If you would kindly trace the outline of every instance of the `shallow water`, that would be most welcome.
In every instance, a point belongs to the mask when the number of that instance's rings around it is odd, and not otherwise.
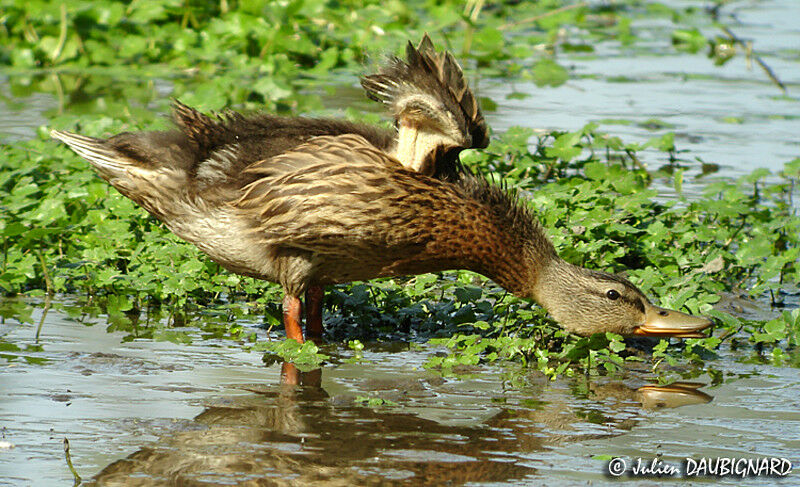
[[[597,50],[591,55],[566,54],[559,57],[559,61],[570,69],[570,81],[558,88],[538,88],[531,82],[516,82],[485,85],[483,94],[499,103],[498,111],[487,117],[493,129],[501,131],[515,125],[550,130],[577,130],[589,122],[598,122],[601,129],[628,142],[642,142],[670,131],[675,132],[676,148],[682,152],[691,177],[700,174],[698,159],[705,163],[719,165],[719,172],[713,177],[728,177],[746,174],[757,168],[766,168],[776,172],[800,153],[800,24],[786,19],[800,19],[800,3],[793,0],[734,2],[722,10],[721,22],[729,27],[738,37],[752,42],[754,51],[774,72],[788,89],[785,95],[759,66],[740,53],[722,66],[715,66],[704,48],[696,54],[676,52],[670,42],[670,34],[677,26],[666,19],[640,19],[631,25],[637,36],[632,52],[610,43],[593,44]],[[646,151],[640,156],[649,167],[655,169],[667,163],[667,154]],[[707,38],[725,34],[708,19],[698,27]],[[688,195],[696,194],[709,178],[686,179]],[[531,95],[522,99],[506,99],[511,92]],[[674,192],[668,185],[657,186],[663,196]],[[670,6],[687,5],[700,6],[695,2],[669,2]],[[650,123],[655,119],[667,126]]]
[[[82,321],[62,311],[73,306],[68,298],[59,297],[43,322],[36,339],[42,304],[31,303],[33,323],[21,324],[7,318],[0,327],[0,427],[5,445],[0,451],[0,485],[67,485],[73,478],[66,464],[62,441],[67,437],[75,470],[91,485],[240,485],[263,478],[281,485],[383,485],[390,484],[429,485],[475,483],[490,485],[536,485],[557,477],[564,484],[611,484],[605,460],[591,458],[596,455],[620,456],[630,462],[662,455],[663,462],[679,466],[683,458],[776,456],[790,458],[797,471],[800,446],[800,414],[795,403],[800,391],[800,378],[795,370],[740,364],[730,352],[714,363],[728,376],[722,386],[694,388],[709,382],[707,376],[676,392],[649,388],[646,371],[631,370],[622,378],[587,377],[549,381],[537,373],[483,366],[448,379],[421,368],[435,348],[401,345],[394,351],[366,348],[365,363],[341,364],[304,374],[302,387],[279,386],[280,365],[264,366],[259,352],[245,353],[237,344],[196,338],[190,346],[144,340],[125,341],[125,333],[109,332],[103,316]],[[774,478],[723,478],[728,485],[772,485]],[[343,356],[349,353],[334,343],[325,353]],[[380,398],[388,403],[374,407],[365,404],[362,398]],[[659,481],[640,478],[636,485],[659,485]]]

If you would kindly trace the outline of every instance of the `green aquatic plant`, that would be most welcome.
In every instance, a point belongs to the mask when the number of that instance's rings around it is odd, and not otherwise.
[[[301,344],[294,340],[271,341],[264,341],[256,343],[252,347],[253,350],[266,352],[264,358],[265,363],[272,363],[285,361],[293,364],[301,370],[306,371],[319,368],[330,357],[320,352],[316,344],[310,341]]]
[[[321,108],[318,99],[302,92],[302,88],[345,72],[360,70],[370,53],[399,52],[407,38],[420,38],[425,31],[438,33],[449,42],[445,45],[459,57],[477,64],[486,75],[502,75],[534,80],[537,84],[558,86],[567,80],[570,72],[559,63],[558,52],[593,52],[593,42],[612,40],[626,47],[635,43],[639,35],[631,24],[636,18],[669,17],[681,28],[699,14],[696,9],[678,9],[662,4],[627,0],[610,5],[568,1],[471,3],[467,12],[462,0],[449,0],[433,3],[422,0],[398,1],[330,2],[326,0],[211,2],[101,0],[93,2],[52,2],[43,0],[21,3],[10,0],[0,0],[0,64],[14,75],[9,81],[16,98],[41,90],[56,95],[64,105],[109,113],[136,115],[135,120],[143,120],[145,113],[132,97],[144,104],[157,100],[158,84],[168,80],[176,97],[203,110],[218,109],[240,104],[283,112]],[[125,79],[124,89],[112,81]]]
[[[354,402],[370,408],[383,407],[390,407],[399,405],[397,402],[390,400],[370,395],[359,395],[354,398]]]
[[[580,339],[560,332],[541,309],[517,299],[472,272],[453,272],[339,286],[326,297],[326,322],[330,340],[437,340],[449,352],[431,357],[431,366],[443,369],[511,359],[551,374],[605,373],[626,362],[645,360],[656,371],[677,363],[705,361],[720,345],[753,351],[751,360],[798,367],[798,263],[800,224],[796,211],[800,161],[790,161],[778,175],[759,170],[746,177],[710,182],[699,199],[682,196],[685,177],[674,137],[660,121],[647,121],[647,127],[660,131],[647,143],[632,143],[588,125],[579,131],[539,134],[517,127],[495,137],[487,150],[463,155],[464,163],[525,193],[562,254],[570,262],[617,273],[628,268],[628,278],[662,305],[716,317],[719,325],[712,338],[687,341],[684,348],[658,344],[652,356],[637,354],[612,334]],[[364,71],[368,56],[398,51],[408,38],[435,31],[471,71],[557,86],[574,74],[564,68],[558,53],[578,50],[591,57],[593,43],[603,40],[634,48],[638,38],[636,20],[655,16],[674,22],[678,47],[701,44],[691,25],[699,10],[632,1],[583,5],[558,1],[501,3],[464,13],[462,2],[390,2],[256,1],[210,3],[105,1],[61,4],[0,0],[0,58],[12,103],[38,92],[53,93],[70,115],[47,113],[49,126],[96,134],[167,127],[149,108],[165,109],[164,86],[183,100],[208,110],[231,106],[290,113],[317,113],[325,110],[307,88]],[[47,141],[44,129],[32,140],[3,145],[0,166],[0,290],[7,295],[41,296],[52,292],[77,296],[90,321],[102,315],[111,329],[126,332],[128,337],[185,342],[203,337],[222,338],[266,348],[277,355],[319,364],[324,358],[310,346],[304,350],[258,341],[248,325],[260,324],[265,330],[279,322],[278,287],[224,272],[97,178],[81,159]],[[755,319],[721,306],[721,299],[732,293],[777,309],[768,319]],[[0,308],[5,318],[31,321],[29,307]],[[678,199],[659,199],[654,185],[674,187]],[[665,169],[645,171],[643,160],[668,159]]]
[[[655,201],[651,173],[623,167],[629,150],[590,125],[577,132],[543,137],[529,149],[530,132],[516,128],[493,141],[488,150],[467,155],[464,162],[480,171],[502,175],[509,185],[527,193],[556,246],[568,261],[616,272],[628,268],[628,278],[662,305],[716,317],[722,329],[755,344],[764,344],[777,361],[788,363],[798,340],[797,312],[790,310],[767,322],[748,321],[712,308],[726,292],[745,292],[755,300],[766,296],[778,307],[798,291],[800,221],[790,200],[800,178],[800,160],[791,161],[778,176],[761,170],[739,179],[708,184],[703,198]],[[76,292],[103,297],[111,324],[132,327],[130,316],[149,308],[166,308],[173,317],[196,305],[225,308],[240,300],[262,313],[266,324],[278,323],[277,287],[227,273],[167,232],[135,206],[99,182],[70,154],[39,139],[11,146],[2,162],[0,205],[8,217],[0,221],[2,240],[0,285],[6,293]],[[564,373],[572,364],[589,369],[613,370],[627,360],[639,360],[625,353],[617,336],[586,339],[573,338],[559,331],[541,310],[494,287],[479,275],[464,271],[443,273],[445,280],[427,275],[340,286],[328,297],[326,323],[333,339],[442,338],[439,342],[455,352],[454,356],[432,357],[430,366],[439,367],[516,359],[554,375]],[[138,330],[134,336],[179,341],[189,340],[178,330],[151,325]],[[720,339],[711,336],[670,352],[670,356],[693,358],[699,349],[714,350]],[[263,346],[282,357],[307,360],[317,350],[290,350],[271,344]],[[220,324],[210,335],[240,338],[242,330]]]
[[[735,180],[718,182],[707,185],[704,198],[657,202],[655,190],[648,188],[650,177],[642,171],[631,171],[614,162],[626,156],[603,150],[609,138],[591,126],[570,135],[570,143],[557,145],[566,135],[559,135],[541,144],[526,157],[494,151],[495,143],[483,154],[473,154],[469,162],[490,171],[506,166],[509,157],[526,170],[506,173],[522,191],[527,189],[554,241],[567,259],[583,265],[588,262],[613,271],[628,269],[627,277],[645,292],[659,296],[662,305],[716,317],[727,334],[748,329],[747,339],[754,344],[771,344],[774,357],[797,354],[797,310],[788,311],[767,323],[748,321],[712,307],[727,293],[744,292],[753,300],[767,298],[780,307],[789,296],[797,296],[800,280],[800,220],[791,201],[797,190],[800,160],[790,161],[776,178],[763,169]],[[538,327],[515,326],[496,320],[478,323],[482,335],[459,334],[438,342],[452,350],[452,355],[432,358],[428,365],[445,368],[488,361],[518,359],[536,363],[541,370],[555,375],[564,371],[572,361],[588,369],[601,367],[612,371],[626,360],[642,360],[635,355],[623,356],[624,346],[614,335],[558,341],[559,332],[551,332],[549,341],[559,343],[553,354]],[[654,365],[667,355],[674,366],[679,355],[688,360],[700,360],[720,344],[720,338],[690,339],[680,355],[665,354],[667,342],[663,341],[652,358]],[[564,176],[543,186],[539,176],[555,172]],[[670,143],[653,140],[652,145],[668,152],[675,149],[669,136]],[[681,171],[669,176],[679,189]],[[505,140],[516,140],[520,135],[510,131]],[[619,150],[618,142],[609,143]]]

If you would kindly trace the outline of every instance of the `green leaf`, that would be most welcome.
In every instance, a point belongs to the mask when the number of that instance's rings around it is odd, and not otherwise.
[[[683,179],[684,169],[677,169],[673,174],[673,182],[676,193],[681,194],[683,186]]]
[[[563,85],[569,78],[567,70],[553,60],[548,58],[543,58],[536,62],[532,70],[533,81],[537,86],[542,87],[546,86],[555,87]]]
[[[672,32],[672,44],[679,50],[687,51],[693,53],[697,52],[708,44],[707,40],[697,28],[691,29],[677,29]]]
[[[575,133],[568,133],[558,136],[552,147],[548,147],[546,150],[546,154],[550,157],[558,158],[564,161],[569,161],[581,154],[583,148],[576,146],[580,140],[581,134],[577,132]]]

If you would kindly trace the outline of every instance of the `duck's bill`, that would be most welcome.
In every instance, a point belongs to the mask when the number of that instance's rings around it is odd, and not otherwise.
[[[712,322],[708,319],[703,317],[698,317],[677,311],[650,305],[645,314],[645,323],[634,329],[633,334],[640,336],[681,338],[705,338],[707,335],[701,332],[711,326]]]

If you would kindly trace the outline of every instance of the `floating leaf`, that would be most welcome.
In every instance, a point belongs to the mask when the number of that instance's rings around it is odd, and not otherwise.
[[[543,58],[536,62],[532,70],[533,82],[540,87],[546,86],[555,87],[563,85],[569,78],[567,70],[551,59],[547,58]]]
[[[691,29],[677,29],[672,32],[672,43],[677,49],[687,51],[693,53],[697,52],[708,44],[707,40],[697,28]]]

